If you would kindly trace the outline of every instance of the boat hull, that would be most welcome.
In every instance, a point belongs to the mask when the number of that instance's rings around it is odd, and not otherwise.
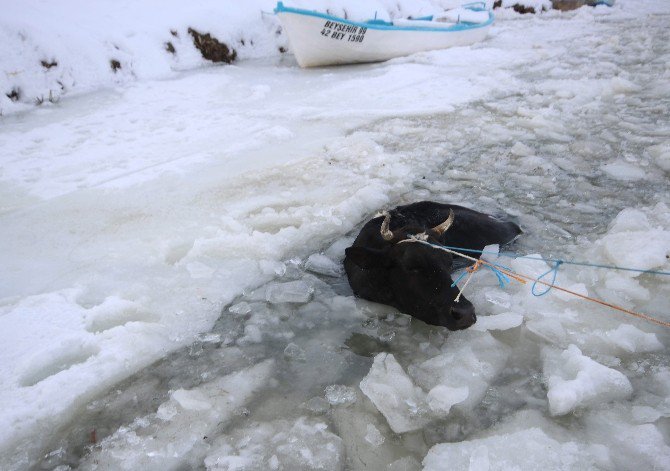
[[[300,67],[311,67],[355,63],[378,62],[419,52],[473,44],[484,39],[493,21],[492,13],[488,22],[480,24],[461,23],[448,27],[425,28],[409,27],[379,26],[368,23],[359,23],[313,12],[282,8],[276,12],[288,36],[292,51]]]

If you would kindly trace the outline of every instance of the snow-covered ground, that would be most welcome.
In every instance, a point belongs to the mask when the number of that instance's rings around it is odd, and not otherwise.
[[[502,11],[487,41],[471,47],[432,52],[373,65],[304,70],[277,48],[286,46],[268,2],[250,2],[229,12],[218,2],[160,8],[149,2],[72,2],[16,2],[3,6],[0,85],[22,88],[26,101],[0,97],[0,349],[0,469],[169,469],[443,469],[446,462],[454,469],[670,469],[670,367],[668,330],[559,293],[536,297],[522,284],[501,289],[492,275],[480,272],[466,288],[480,319],[471,330],[453,333],[424,325],[386,307],[354,299],[341,272],[343,252],[362,222],[381,208],[426,198],[514,215],[526,230],[515,251],[668,271],[670,267],[670,184],[670,5],[661,0],[620,0],[615,7],[527,16]],[[667,277],[563,266],[557,284],[669,321],[670,287]],[[234,65],[208,68],[188,38],[188,27],[207,29],[237,47],[241,59]],[[377,2],[369,4],[384,17],[437,9],[441,2]],[[31,99],[69,76],[72,82],[58,102],[35,107]],[[545,262],[519,259],[505,262],[521,272],[538,275],[549,268]],[[116,73],[108,66],[114,52],[126,61]],[[364,15],[359,2],[347,2],[350,15]],[[165,41],[174,41],[176,55],[165,52]],[[340,1],[319,3],[334,10]],[[47,70],[42,59],[60,64]]]

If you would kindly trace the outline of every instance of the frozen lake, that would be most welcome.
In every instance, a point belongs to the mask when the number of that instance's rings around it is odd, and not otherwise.
[[[650,0],[617,8],[499,19],[486,42],[472,47],[427,53],[374,65],[299,71],[292,60],[248,62],[76,97],[21,115],[0,118],[0,265],[3,269],[0,287],[0,469],[333,469],[465,469],[670,469],[670,330],[554,291],[540,298],[514,282],[503,290],[490,273],[477,273],[465,292],[477,309],[478,321],[472,329],[452,333],[414,320],[390,308],[354,298],[340,267],[344,252],[363,223],[379,210],[418,200],[444,201],[514,218],[526,232],[511,248],[518,253],[670,271],[670,6]],[[670,284],[667,277],[563,266],[556,283],[669,322]],[[520,259],[501,262],[536,277],[549,268],[545,262]]]

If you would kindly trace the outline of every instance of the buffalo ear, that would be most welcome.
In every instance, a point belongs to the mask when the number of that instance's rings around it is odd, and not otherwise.
[[[384,268],[389,265],[388,255],[386,251],[371,249],[356,246],[345,249],[346,258],[362,269]]]

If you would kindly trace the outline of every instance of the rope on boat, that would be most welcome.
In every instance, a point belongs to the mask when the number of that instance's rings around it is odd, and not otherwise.
[[[459,250],[484,254],[502,255],[492,252],[437,245],[411,236],[399,243],[405,242],[420,243],[475,262],[474,266],[468,268],[451,286],[453,287],[465,276],[469,274],[465,284],[461,287],[455,301],[458,302],[463,291],[476,271],[482,266],[489,268],[498,276],[499,282],[503,288],[510,278],[522,283],[533,282],[532,293],[536,296],[542,296],[548,293],[552,288],[621,312],[628,315],[659,325],[670,328],[670,322],[664,321],[599,299],[581,294],[556,285],[555,281],[559,267],[563,264],[569,264],[638,272],[661,275],[670,275],[670,272],[648,270],[577,262],[549,259],[527,256],[519,256],[514,258],[524,258],[545,261],[551,261],[555,264],[550,270],[536,278],[515,272],[509,268],[493,263],[481,258],[477,258],[455,251]],[[548,288],[539,295],[534,291],[538,283]],[[553,272],[552,282],[548,282],[541,280],[546,276]],[[512,258],[513,254],[508,253],[504,255]]]

